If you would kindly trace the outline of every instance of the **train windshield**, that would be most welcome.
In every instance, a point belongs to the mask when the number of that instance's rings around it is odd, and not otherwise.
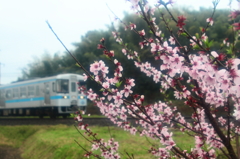
[[[69,93],[69,80],[67,79],[61,79],[57,80],[57,93]]]

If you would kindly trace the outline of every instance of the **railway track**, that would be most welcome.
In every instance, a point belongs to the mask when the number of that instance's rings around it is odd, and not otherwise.
[[[52,119],[48,118],[44,119],[34,118],[0,118],[0,125],[7,125],[11,126],[18,125],[59,125],[57,124],[72,125],[77,124],[75,120],[72,118],[63,119],[63,118]],[[83,121],[84,124],[93,125],[97,125],[106,126],[113,125],[113,124],[109,119],[105,118],[84,118]]]

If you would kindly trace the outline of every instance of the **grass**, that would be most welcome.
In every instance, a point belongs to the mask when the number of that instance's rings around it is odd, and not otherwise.
[[[52,159],[66,158],[73,159],[81,158],[86,153],[73,141],[76,140],[84,147],[90,150],[91,146],[88,142],[81,137],[77,131],[73,126],[58,125],[56,126],[0,126],[0,145],[6,145],[19,148],[22,153],[22,158],[25,159],[51,158]],[[116,127],[92,127],[91,129],[100,135],[98,136],[102,138],[106,141],[111,138],[110,136],[114,137],[120,144],[119,150],[124,153],[126,151],[130,153],[133,153],[136,159],[144,158],[149,159],[153,157],[148,153],[149,144],[148,141],[144,138],[138,136],[134,136]]]
[[[79,143],[85,148],[89,150],[91,149],[91,145],[84,139],[80,135],[74,126],[59,125],[53,126],[33,126],[0,126],[0,145],[4,145],[19,148],[22,153],[21,155],[23,159],[37,159],[41,158],[50,159],[77,159],[82,158],[85,153],[75,142],[75,139]],[[106,141],[112,137],[119,142],[119,150],[122,154],[121,153],[122,158],[126,158],[126,156],[124,152],[128,152],[130,154],[134,154],[135,159],[150,159],[154,158],[151,154],[147,153],[150,146],[149,142],[158,147],[160,146],[159,142],[147,139],[138,135],[132,135],[125,131],[117,127],[103,127],[95,126],[90,129],[96,133],[102,138]],[[194,139],[186,134],[176,130],[173,130],[173,137],[177,144],[184,150],[189,151],[194,145]]]

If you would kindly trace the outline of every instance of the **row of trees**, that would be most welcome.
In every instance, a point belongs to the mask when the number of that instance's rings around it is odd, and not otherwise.
[[[159,85],[152,82],[152,80],[141,74],[139,69],[134,67],[133,63],[123,56],[120,45],[113,43],[113,38],[111,34],[112,31],[122,32],[126,29],[122,24],[118,24],[114,27],[113,25],[109,25],[106,30],[99,30],[89,31],[83,36],[81,36],[80,42],[73,44],[76,48],[73,52],[73,54],[82,64],[85,68],[89,68],[90,63],[100,59],[106,62],[106,64],[110,64],[109,62],[97,47],[99,41],[103,36],[105,39],[105,43],[106,47],[115,50],[115,55],[122,63],[124,68],[130,68],[123,76],[134,78],[138,87],[134,88],[135,91],[140,92],[146,96],[146,101],[152,101],[163,97],[159,92]],[[33,62],[28,64],[22,71],[22,76],[17,80],[24,80],[33,78],[50,76],[62,73],[77,73],[81,74],[84,72],[76,66],[74,61],[66,52],[63,56],[56,52],[52,57],[49,53],[45,53],[41,59],[35,58]],[[217,10],[214,16],[215,23],[211,29],[211,34],[209,34],[209,41],[212,41],[212,48],[219,51],[223,39],[227,37],[232,38],[230,26],[228,19],[229,10]],[[190,34],[201,33],[201,28],[205,27],[206,23],[206,17],[209,17],[212,13],[212,9],[200,8],[199,11],[186,8],[175,8],[171,10],[174,16],[181,14],[183,14],[187,17],[186,28]],[[142,39],[133,32],[129,31],[128,32],[121,35],[121,36],[132,50],[139,50],[139,43]],[[134,23],[140,28],[147,30],[148,28],[147,24],[141,18],[134,14],[126,13],[122,21]],[[149,61],[153,66],[158,65],[153,56],[149,54],[149,50],[145,48],[141,50],[141,56],[142,62]],[[159,18],[155,21],[165,37],[169,37],[171,35],[167,30],[163,21]],[[167,23],[172,28],[175,33],[178,29],[172,20]],[[188,43],[187,38],[179,37],[184,46]],[[96,85],[90,81],[89,85],[92,85],[94,90],[98,89]],[[170,18],[165,11],[161,9],[161,14],[166,14],[166,18]],[[156,17],[160,17],[160,12],[156,12]],[[113,73],[114,70],[110,68],[109,72]],[[173,96],[170,90],[169,94],[171,98]],[[150,32],[146,32],[146,35],[150,35]]]

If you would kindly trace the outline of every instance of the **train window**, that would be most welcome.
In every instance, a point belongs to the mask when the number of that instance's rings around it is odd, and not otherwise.
[[[76,92],[76,82],[72,82],[71,85],[71,92]]]
[[[28,86],[28,96],[34,96],[34,86]]]
[[[23,98],[27,96],[26,89],[26,87],[20,87],[20,97],[22,97]]]
[[[56,92],[56,86],[54,81],[52,84],[52,91],[55,92]]]
[[[11,98],[12,94],[11,95],[11,90],[7,90],[6,93],[6,98],[9,99]]]
[[[35,93],[36,96],[40,96],[40,91],[39,86],[36,86]]]
[[[19,93],[18,88],[13,88],[13,98],[18,98],[19,97]]]
[[[57,80],[57,84],[56,82],[57,86],[57,92],[60,93],[68,93],[69,91],[69,80],[67,79],[61,79]]]
[[[5,92],[2,88],[2,90],[0,90],[0,96],[1,98],[5,98]]]

